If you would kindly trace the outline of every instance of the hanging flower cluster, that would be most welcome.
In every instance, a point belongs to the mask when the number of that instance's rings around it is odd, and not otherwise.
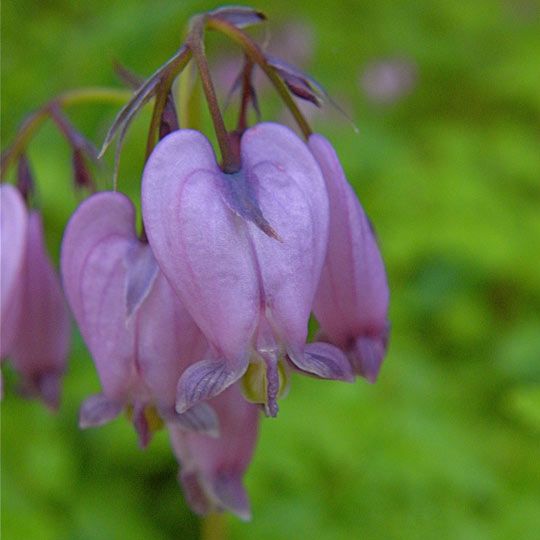
[[[138,83],[133,96],[116,117],[102,152],[119,133],[114,178],[115,185],[121,143],[132,120],[144,104],[154,99],[141,192],[143,229],[137,232],[135,207],[125,195],[115,191],[97,193],[84,200],[67,224],[61,251],[61,272],[65,296],[97,368],[103,391],[87,398],[80,408],[80,427],[99,426],[127,411],[143,448],[150,442],[153,432],[165,424],[181,467],[179,478],[190,506],[200,514],[226,509],[247,520],[250,516],[249,503],[241,481],[256,444],[260,410],[272,418],[278,414],[278,400],[290,390],[292,372],[316,378],[353,382],[357,373],[374,383],[387,348],[389,293],[384,266],[371,225],[343,171],[332,145],[322,136],[313,133],[291,96],[320,105],[328,96],[308,75],[280,60],[266,55],[242,28],[265,20],[262,14],[250,8],[229,7],[193,17],[186,41],[177,53],[147,80]],[[56,382],[67,353],[67,318],[58,285],[44,253],[40,219],[34,211],[29,217],[20,194],[14,186],[2,185],[2,339],[2,356],[9,355],[24,377],[38,387],[48,402],[56,401]],[[240,44],[246,56],[236,84],[241,96],[238,126],[230,132],[224,124],[204,51],[204,31],[219,30]],[[209,140],[199,130],[179,129],[171,83],[192,59],[196,64],[215,129],[221,155],[220,163]],[[252,74],[256,64],[266,73],[293,114],[305,140],[286,127],[269,121],[248,126],[248,106],[257,104]],[[89,186],[87,169],[82,169],[81,141],[71,136],[76,177]],[[308,322],[312,313],[321,325],[315,341],[308,342]],[[58,125],[68,135],[74,132],[57,109],[52,109]]]

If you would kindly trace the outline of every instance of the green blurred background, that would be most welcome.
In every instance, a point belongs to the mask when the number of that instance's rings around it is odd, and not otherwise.
[[[249,524],[227,517],[231,539],[533,539],[540,538],[540,3],[533,0],[474,0],[470,2],[407,1],[353,2],[262,0],[255,6],[266,11],[275,46],[312,73],[357,122],[359,134],[332,108],[314,117],[314,126],[333,141],[347,173],[377,229],[391,284],[392,341],[378,383],[347,385],[296,377],[276,419],[263,421],[259,444],[246,480],[255,516]],[[78,431],[77,408],[84,397],[100,388],[91,360],[77,334],[58,416],[50,415],[39,403],[16,396],[16,375],[5,365],[6,395],[2,404],[2,534],[7,539],[197,539],[199,521],[187,508],[175,479],[177,467],[164,432],[158,434],[146,452],[138,451],[133,430],[123,418],[99,429]],[[217,5],[200,1],[27,1],[2,3],[2,147],[9,143],[25,113],[67,88],[98,84],[119,86],[110,64],[115,57],[146,77],[180,45],[188,16]],[[71,194],[70,153],[60,136],[47,124],[30,146],[30,156],[39,187],[51,254],[57,259],[63,226],[82,196]],[[150,116],[147,111],[138,118],[127,140],[120,170],[120,189],[136,196],[143,160],[145,134]],[[118,107],[87,105],[69,110],[73,122],[99,146]],[[260,95],[264,119],[282,118],[277,98],[266,88]],[[208,47],[211,59],[227,59],[227,39],[212,35]],[[110,182],[110,166],[96,173],[103,188]]]

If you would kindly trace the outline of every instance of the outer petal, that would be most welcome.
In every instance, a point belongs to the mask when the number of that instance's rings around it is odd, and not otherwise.
[[[0,318],[0,359],[4,357],[11,352],[12,345],[15,338],[18,316],[20,309],[20,297],[22,286],[22,270],[26,248],[28,219],[27,211],[20,192],[13,186],[8,184],[1,184],[0,189],[0,231],[1,235],[0,250],[1,305]]]
[[[26,253],[23,276],[24,282],[21,300],[22,314],[18,327],[16,341],[13,347],[12,358],[17,369],[26,379],[32,389],[40,393],[45,402],[54,407],[58,404],[59,392],[59,380],[64,371],[69,351],[71,327],[68,312],[57,274],[45,250],[41,217],[37,212],[32,212],[29,217]]]
[[[83,202],[71,218],[66,229],[62,246],[61,264],[64,286],[69,303],[96,364],[105,395],[111,401],[120,402],[124,401],[137,376],[134,358],[134,324],[126,325],[126,276],[125,259],[130,248],[137,242],[134,227],[134,209],[130,201],[122,194],[109,192],[95,195]]]
[[[109,400],[104,394],[94,394],[87,397],[82,404],[79,411],[79,427],[82,429],[99,426],[109,422],[121,414],[123,408],[123,404]]]
[[[211,145],[201,133],[190,130],[172,132],[156,146],[145,167],[142,188],[143,215],[146,229],[154,254],[167,278],[181,298],[197,324],[208,338],[218,358],[226,360],[227,370],[236,374],[230,382],[242,375],[247,363],[247,345],[257,324],[260,301],[260,292],[244,222],[227,207],[220,192],[221,174]]]
[[[329,194],[330,206],[330,230],[327,256],[314,304],[314,312],[321,325],[323,332],[331,342],[352,352],[358,338],[363,338],[361,350],[377,351],[378,359],[374,359],[371,354],[363,360],[363,354],[349,354],[355,370],[370,380],[374,380],[385,352],[388,327],[387,317],[389,298],[389,292],[384,265],[372,228],[352,188],[348,183],[334,150],[328,141],[320,135],[311,135],[309,145],[323,172]],[[366,347],[366,339],[377,341],[384,346]]]
[[[349,382],[354,382],[354,375],[348,360],[344,353],[339,348],[327,343],[308,343],[305,348],[305,353],[302,358],[302,364],[299,360],[296,366],[304,371],[325,379],[339,380]]]
[[[142,376],[155,397],[157,408],[165,417],[175,414],[176,388],[178,379],[188,366],[201,359],[208,347],[207,341],[161,272],[159,272],[151,292],[139,310],[137,318],[137,333],[138,337],[137,350]]]
[[[249,179],[258,189],[258,197],[263,213],[283,241],[278,242],[268,237],[251,225],[249,229],[261,274],[270,321],[283,336],[294,362],[295,351],[301,353],[307,337],[307,326],[314,296],[326,252],[328,229],[328,200],[323,177],[313,156],[304,142],[291,130],[278,124],[264,123],[255,126],[246,131],[241,142],[243,166]]]
[[[199,359],[208,347],[206,340],[159,269],[149,245],[138,241],[133,225],[134,211],[132,204],[124,195],[117,193],[103,193],[89,199],[80,206],[67,227],[63,245],[62,258],[65,286],[82,333],[93,357],[104,389],[104,395],[92,396],[85,401],[80,412],[80,426],[98,425],[112,419],[129,401],[132,406],[132,419],[139,436],[140,446],[144,448],[150,440],[152,432],[152,413],[146,410],[153,400],[161,416],[168,420],[177,422],[188,429],[209,433],[217,433],[217,416],[207,404],[202,404],[182,416],[175,413],[175,397],[177,380],[188,365]]]
[[[245,401],[236,385],[235,384],[210,402],[218,413],[220,425],[220,437],[215,439],[193,433],[185,433],[170,425],[170,435],[173,449],[181,465],[180,478],[187,500],[196,512],[205,514],[213,510],[229,510],[245,520],[250,518],[249,502],[242,484],[242,478],[251,460],[257,436],[259,414],[256,406]]]

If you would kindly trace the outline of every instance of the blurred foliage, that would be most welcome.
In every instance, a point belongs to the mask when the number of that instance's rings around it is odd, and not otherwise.
[[[540,535],[540,4],[534,0],[476,0],[472,2],[346,1],[341,2],[262,0],[255,6],[267,11],[274,34],[285,22],[299,22],[312,33],[312,51],[306,67],[358,122],[359,136],[332,108],[314,117],[316,129],[332,139],[349,177],[376,226],[387,265],[392,294],[390,350],[377,385],[348,385],[295,378],[277,420],[264,420],[257,452],[246,479],[255,517],[248,525],[228,517],[231,538],[339,540],[343,538],[390,539],[537,539]],[[86,395],[100,387],[90,357],[77,334],[59,415],[53,417],[38,403],[18,398],[16,376],[5,365],[6,393],[2,407],[2,534],[7,539],[140,539],[197,538],[198,520],[187,508],[175,479],[177,467],[162,432],[144,453],[138,451],[132,428],[123,420],[81,433],[76,426],[77,407]],[[177,50],[189,15],[216,5],[200,1],[29,0],[2,3],[2,146],[10,142],[23,115],[63,89],[88,85],[118,85],[110,64],[114,57],[145,76]],[[81,197],[70,194],[70,155],[59,135],[47,124],[32,143],[29,154],[38,180],[51,254],[57,258],[63,227]],[[389,58],[403,58],[417,66],[413,87],[392,103],[373,103],[360,85],[366,65]],[[120,189],[137,197],[149,113],[139,117],[127,139],[120,169]],[[69,111],[75,124],[99,145],[115,113],[115,107],[88,105]],[[267,91],[262,98],[263,119],[281,115],[277,99]],[[209,55],[216,58],[227,48],[225,38],[210,36]],[[112,158],[109,152],[108,167],[98,173],[101,187],[109,186]]]

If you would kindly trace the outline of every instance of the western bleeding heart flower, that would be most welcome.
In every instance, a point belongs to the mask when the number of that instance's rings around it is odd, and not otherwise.
[[[211,351],[203,360],[189,367],[179,381],[176,407],[181,413],[198,402],[215,396],[245,374],[244,382],[247,398],[264,405],[266,414],[275,416],[278,410],[276,399],[285,391],[287,374],[290,368],[323,378],[351,380],[352,374],[347,359],[338,349],[327,344],[306,344],[308,319],[326,251],[328,228],[328,198],[320,169],[308,148],[289,128],[265,122],[248,129],[242,137],[240,146],[241,170],[227,174],[219,168],[211,144],[201,133],[191,130],[176,131],[166,137],[156,146],[145,167],[142,188],[143,216],[149,241],[161,268],[210,343]]]
[[[244,520],[249,520],[251,514],[248,498],[243,486],[242,479],[252,457],[257,438],[259,418],[258,407],[246,401],[242,396],[237,385],[233,385],[218,396],[210,400],[219,417],[220,435],[217,439],[200,434],[179,430],[177,426],[171,425],[169,431],[172,447],[180,464],[179,479],[187,501],[191,508],[200,515],[205,515],[213,511],[228,510]]]
[[[330,217],[328,251],[314,303],[314,313],[321,325],[321,335],[331,343],[345,350],[355,372],[363,376],[370,382],[375,382],[386,350],[390,325],[387,318],[389,299],[389,290],[384,265],[371,224],[346,178],[335,151],[327,140],[316,133],[309,138],[309,146],[323,173],[329,195],[330,207]]]
[[[117,192],[105,192],[94,195],[81,204],[69,221],[62,244],[61,265],[64,286],[68,300],[83,337],[94,359],[104,392],[91,396],[83,403],[80,413],[80,427],[100,425],[115,418],[127,404],[139,437],[139,445],[144,448],[150,440],[156,418],[154,405],[161,418],[171,422],[177,422],[183,427],[212,433],[217,430],[216,414],[205,403],[181,416],[174,411],[176,384],[179,376],[191,362],[200,358],[207,346],[206,341],[159,269],[148,244],[138,239],[135,227],[135,209],[127,197]]]
[[[2,237],[0,245],[1,283],[1,307],[0,320],[1,352],[0,356],[2,360],[11,351],[16,335],[16,329],[20,307],[20,300],[23,282],[22,275],[26,249],[28,222],[28,216],[25,204],[19,190],[10,184],[1,184],[0,189],[0,228]]]
[[[17,189],[8,185],[1,185],[2,226],[2,357],[9,355],[15,368],[23,379],[23,388],[26,393],[39,395],[47,405],[55,409],[59,404],[60,386],[68,355],[70,340],[70,323],[67,309],[57,274],[46,252],[41,215],[35,210],[28,213],[24,202]]]

